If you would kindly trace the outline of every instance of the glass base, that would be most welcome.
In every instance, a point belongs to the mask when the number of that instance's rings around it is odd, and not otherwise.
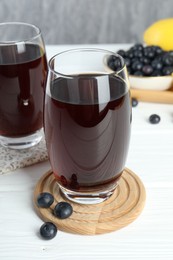
[[[0,136],[0,144],[3,146],[7,148],[14,149],[24,149],[29,148],[34,146],[40,142],[43,136],[43,130],[41,129],[33,133],[33,134],[21,137],[12,138],[10,137]]]
[[[110,198],[114,191],[118,185],[116,182],[116,185],[111,189],[110,190],[97,192],[91,193],[88,192],[88,193],[81,192],[71,191],[63,187],[59,184],[58,185],[60,189],[60,190],[65,197],[70,200],[76,203],[83,204],[96,204],[101,203]]]

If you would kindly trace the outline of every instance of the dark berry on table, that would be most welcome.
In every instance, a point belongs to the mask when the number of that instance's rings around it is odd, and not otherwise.
[[[40,228],[40,233],[41,237],[47,240],[53,239],[56,235],[57,233],[57,228],[53,223],[49,222],[45,222]]]
[[[173,67],[167,66],[169,67],[164,67],[162,70],[163,75],[167,76],[165,75],[171,75],[173,72]]]
[[[37,203],[38,207],[44,208],[48,208],[52,205],[54,201],[54,197],[52,196],[53,195],[47,192],[42,192],[44,193],[40,193],[37,198]]]
[[[73,208],[72,207],[69,203],[65,202],[60,202],[55,206],[54,211],[54,215],[59,218],[61,219],[65,219],[69,217],[70,217],[73,212]]]
[[[138,100],[136,98],[132,98],[131,103],[132,101],[132,107],[136,107],[138,104]]]
[[[132,70],[135,71],[140,71],[142,69],[143,65],[140,61],[136,60],[138,61],[133,62],[131,66]]]
[[[159,115],[155,114],[152,114],[149,118],[149,122],[152,124],[158,124],[159,123],[161,119]]]
[[[152,66],[150,65],[144,65],[142,69],[143,74],[146,76],[150,76],[152,74],[153,70]]]

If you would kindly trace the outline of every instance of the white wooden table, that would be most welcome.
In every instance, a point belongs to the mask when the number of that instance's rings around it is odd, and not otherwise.
[[[145,103],[140,103],[137,107],[133,109],[133,115],[132,134],[129,154],[126,166],[136,173],[142,180],[146,188],[147,196],[146,205],[143,212],[137,220],[128,226],[118,231],[107,234],[96,236],[83,236],[64,233],[59,231],[57,235],[53,240],[45,241],[39,238],[38,233],[39,229],[43,222],[36,214],[33,208],[32,199],[34,186],[38,180],[50,167],[49,163],[45,162],[0,176],[0,260],[26,260],[30,259],[35,260],[39,259],[62,260],[83,260],[87,259],[94,260],[104,260],[127,259],[140,260],[144,259],[173,260],[173,105],[169,105]],[[62,50],[78,47],[79,46],[47,46],[47,50],[48,58]],[[148,121],[148,117],[153,113],[158,113],[161,117],[161,122],[157,125],[151,125]],[[124,45],[101,45],[98,47],[113,50],[128,47]]]

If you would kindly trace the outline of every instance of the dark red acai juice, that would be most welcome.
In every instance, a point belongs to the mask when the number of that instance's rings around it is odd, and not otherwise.
[[[4,136],[13,137],[19,137],[27,135],[33,133],[41,128],[43,124],[43,106],[45,87],[45,83],[47,75],[47,62],[45,54],[43,50],[40,46],[32,44],[26,44],[22,47],[25,49],[18,49],[19,47],[14,45],[4,46],[0,46],[0,135]]]
[[[98,75],[78,75],[74,80],[70,79],[58,78],[50,84],[50,90],[46,92],[45,119],[45,132],[49,156],[52,168],[56,178],[63,187],[80,191],[96,191],[101,188],[108,189],[114,186],[117,180],[121,175],[125,165],[128,149],[130,136],[131,114],[131,107],[128,87],[124,81],[114,76],[105,76],[107,79],[102,82]]]

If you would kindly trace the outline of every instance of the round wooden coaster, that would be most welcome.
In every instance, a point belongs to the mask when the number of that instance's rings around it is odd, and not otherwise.
[[[107,200],[99,204],[91,205],[83,205],[75,203],[70,201],[73,208],[73,214],[67,219],[63,220],[56,218],[53,214],[53,210],[56,204],[61,201],[68,201],[65,197],[62,197],[52,171],[47,172],[38,182],[35,189],[34,194],[34,205],[37,212],[41,218],[45,221],[50,221],[57,225],[57,229],[67,232],[78,234],[88,235],[92,235],[106,233],[117,230],[128,225],[138,217],[144,207],[146,196],[144,185],[136,174],[126,168],[123,173],[120,179],[119,184],[112,196]],[[49,192],[54,195],[55,200],[51,207],[47,209],[37,207],[37,195],[42,192]]]

